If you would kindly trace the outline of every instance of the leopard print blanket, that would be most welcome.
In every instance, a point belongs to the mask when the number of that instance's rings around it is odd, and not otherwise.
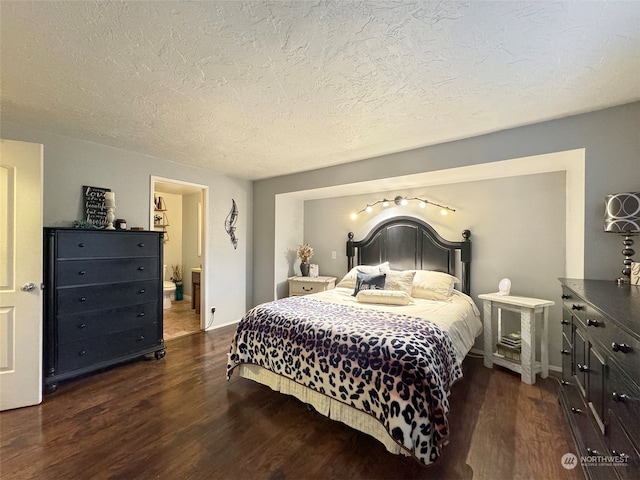
[[[287,298],[259,305],[248,312],[239,324],[231,345],[227,370],[227,380],[231,377],[234,367],[241,363],[256,364],[373,416],[382,423],[393,439],[425,465],[439,458],[442,441],[448,434],[447,413],[449,409],[448,397],[452,383],[462,376],[449,336],[434,323],[425,319],[345,305],[334,304],[301,296]]]

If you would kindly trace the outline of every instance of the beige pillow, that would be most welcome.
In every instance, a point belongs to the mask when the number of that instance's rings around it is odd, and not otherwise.
[[[443,301],[448,300],[451,296],[455,284],[461,282],[457,278],[442,272],[417,270],[413,282],[413,288],[410,294],[415,298],[419,298]]]
[[[381,271],[386,274],[385,286],[384,290],[402,291],[409,295],[411,295],[414,277],[416,272],[412,270],[402,271],[398,271],[382,268]]]
[[[413,302],[413,298],[404,291],[392,290],[362,290],[357,293],[356,299],[358,302],[365,303],[392,305],[407,305]]]
[[[340,281],[336,286],[337,287],[355,289],[356,281],[357,277],[357,273],[372,274],[377,274],[381,273],[381,267],[388,267],[389,263],[387,262],[381,263],[383,264],[373,266],[361,265],[355,267],[348,272]]]

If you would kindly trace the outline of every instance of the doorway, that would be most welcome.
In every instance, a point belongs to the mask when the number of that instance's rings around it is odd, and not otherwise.
[[[206,328],[204,310],[206,290],[200,283],[204,280],[203,269],[206,265],[206,209],[208,194],[208,186],[167,178],[152,176],[150,184],[150,229],[164,232],[164,249],[163,264],[166,268],[163,280],[169,282],[170,300],[164,300],[164,336],[165,340],[201,331]],[[197,279],[198,284],[194,285],[192,281]]]

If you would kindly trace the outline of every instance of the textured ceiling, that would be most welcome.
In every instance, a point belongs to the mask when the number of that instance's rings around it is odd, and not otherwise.
[[[193,2],[5,1],[0,2],[1,115],[3,120],[250,179],[256,179],[327,166],[640,100],[640,2],[394,1]]]

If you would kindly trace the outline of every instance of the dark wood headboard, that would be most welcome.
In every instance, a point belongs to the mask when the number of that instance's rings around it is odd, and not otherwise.
[[[470,294],[471,233],[468,229],[461,232],[464,240],[456,242],[443,239],[428,223],[416,218],[403,216],[391,218],[375,226],[363,240],[353,241],[354,234],[349,231],[346,249],[349,271],[356,265],[374,265],[388,261],[392,270],[408,270],[415,269],[441,271],[455,276],[461,280],[460,292]],[[456,272],[456,251],[460,251],[461,272]]]

